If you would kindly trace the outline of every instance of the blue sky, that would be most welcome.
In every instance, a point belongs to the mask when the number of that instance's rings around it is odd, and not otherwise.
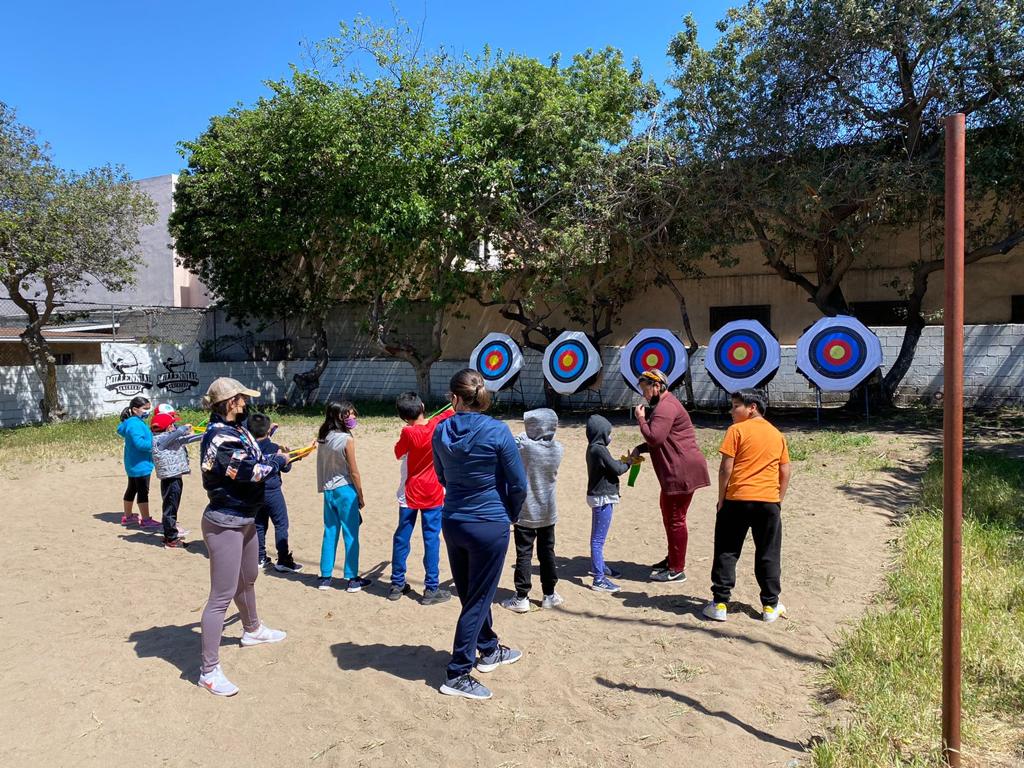
[[[664,50],[687,13],[695,14],[705,46],[715,39],[714,23],[731,3],[718,0],[627,2],[620,0],[519,0],[515,2],[409,0],[302,0],[295,2],[260,0],[153,0],[80,2],[40,0],[10,4],[0,27],[0,99],[17,109],[19,120],[33,127],[51,146],[58,164],[77,171],[109,162],[123,164],[136,179],[177,171],[183,164],[175,146],[180,140],[193,138],[203,131],[210,116],[223,113],[237,103],[249,104],[265,92],[263,81],[287,76],[289,63],[303,64],[302,41],[318,41],[335,34],[338,22],[362,15],[390,25],[394,8],[415,26],[424,21],[424,42],[429,48],[441,44],[455,50],[477,51],[485,45],[544,58],[557,51],[567,56],[585,49],[611,45],[622,49],[628,60],[638,56],[646,72],[661,84],[671,70]]]

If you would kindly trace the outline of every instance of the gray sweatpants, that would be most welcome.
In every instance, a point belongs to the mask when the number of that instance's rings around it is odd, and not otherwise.
[[[256,631],[260,625],[256,604],[254,584],[258,574],[258,542],[254,523],[240,528],[229,528],[220,526],[203,517],[201,525],[204,541],[209,552],[211,587],[209,597],[201,619],[202,644],[202,673],[209,673],[219,664],[219,650],[227,608],[233,599],[237,606],[245,631]]]

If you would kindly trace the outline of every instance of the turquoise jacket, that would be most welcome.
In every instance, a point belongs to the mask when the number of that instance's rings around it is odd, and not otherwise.
[[[124,455],[124,464],[126,472],[129,477],[148,477],[154,470],[153,455],[153,436],[149,427],[143,419],[134,415],[119,424],[117,430],[118,434],[125,440]]]

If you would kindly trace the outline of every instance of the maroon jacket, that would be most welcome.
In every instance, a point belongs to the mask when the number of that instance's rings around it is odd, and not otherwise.
[[[695,431],[688,413],[676,397],[669,392],[664,392],[653,410],[648,409],[648,420],[639,424],[645,443],[638,447],[639,452],[649,452],[654,470],[658,478],[663,493],[668,494],[692,493],[696,490],[710,485],[707,463],[697,444]]]

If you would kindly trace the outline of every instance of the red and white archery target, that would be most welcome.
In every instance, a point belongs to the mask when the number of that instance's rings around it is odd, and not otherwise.
[[[705,356],[705,367],[716,384],[730,393],[745,388],[761,387],[773,378],[779,368],[781,359],[781,348],[777,340],[758,320],[736,320],[728,323],[714,333],[709,342]]]
[[[797,369],[823,391],[842,392],[852,390],[881,366],[883,359],[881,342],[875,334],[854,317],[849,316],[824,317],[809,328],[797,341]]]
[[[634,390],[639,391],[638,381],[641,374],[648,370],[656,368],[665,373],[672,388],[684,374],[688,365],[688,357],[686,349],[677,337],[668,329],[644,329],[637,333],[622,350],[620,361],[620,371],[625,380]]]
[[[484,379],[486,389],[495,393],[512,384],[523,366],[523,358],[520,348],[509,335],[501,333],[489,333],[474,350],[471,356],[471,367],[481,373]]]
[[[602,362],[597,350],[583,332],[566,331],[557,337],[545,350],[543,358],[543,374],[553,389],[560,394],[573,394],[588,383],[602,369]]]

